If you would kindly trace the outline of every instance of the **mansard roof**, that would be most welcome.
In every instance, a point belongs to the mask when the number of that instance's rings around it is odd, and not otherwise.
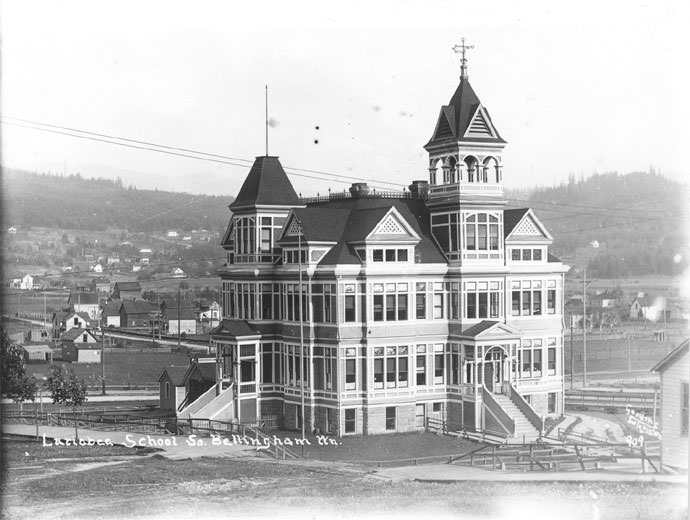
[[[418,263],[447,263],[445,257],[431,236],[428,211],[423,200],[417,199],[368,198],[358,198],[336,199],[325,202],[308,204],[306,208],[296,209],[294,213],[302,223],[303,237],[308,241],[337,242],[320,261],[320,265],[357,264],[362,263],[354,249],[355,243],[364,243],[384,217],[394,208],[399,216],[416,236],[409,235],[416,242],[416,251],[418,255]],[[296,237],[286,236],[280,242],[296,242]],[[286,234],[290,233],[288,224]]]
[[[300,201],[281,164],[276,156],[259,156],[255,160],[235,200],[230,204],[229,208],[234,211],[238,209],[251,208],[258,206],[300,206]]]
[[[442,106],[434,133],[432,137],[425,147],[440,141],[451,139],[472,142],[506,143],[493,125],[487,110],[482,106],[480,101],[467,78],[461,78],[460,82],[448,105]],[[475,116],[482,118],[484,124],[491,129],[490,135],[478,137],[465,137]]]

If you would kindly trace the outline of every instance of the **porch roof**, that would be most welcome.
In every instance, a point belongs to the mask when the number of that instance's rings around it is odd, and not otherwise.
[[[252,327],[246,320],[234,319],[223,319],[219,325],[210,331],[211,337],[230,338],[259,336],[262,334]]]
[[[494,320],[482,320],[482,321],[474,325],[463,331],[460,335],[460,337],[475,340],[492,339],[496,339],[503,337],[506,339],[512,339],[519,338],[521,335],[520,331],[502,322]]]

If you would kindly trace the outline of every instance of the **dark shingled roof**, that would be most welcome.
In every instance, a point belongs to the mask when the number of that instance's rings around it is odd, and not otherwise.
[[[70,294],[68,301],[68,305],[72,305],[79,304],[83,305],[94,304],[99,304],[98,296],[96,293],[82,292],[74,292]]]
[[[522,208],[518,209],[508,209],[504,210],[504,238],[508,237],[508,236],[521,220],[524,216],[529,210],[529,208]]]
[[[474,337],[487,330],[497,324],[500,321],[490,320],[484,320],[470,327],[461,333],[462,336],[467,337]]]
[[[131,281],[127,282],[116,282],[114,288],[117,287],[121,291],[141,291],[141,287],[138,281]]]
[[[234,319],[223,319],[219,325],[210,331],[211,336],[241,337],[246,336],[253,336],[260,335],[260,333],[250,326],[246,320]]]
[[[78,338],[84,333],[88,333],[93,336],[91,332],[85,329],[79,328],[72,328],[63,333],[60,337],[61,340],[66,341],[73,341]]]
[[[254,207],[258,205],[293,206],[297,206],[301,204],[297,195],[277,157],[273,156],[261,156],[256,158],[236,198],[228,207],[232,210]]]
[[[120,312],[120,308],[123,302],[119,300],[112,300],[106,304],[103,309],[102,314],[104,316],[118,316]]]
[[[448,105],[442,106],[439,117],[439,123],[434,135],[425,147],[426,147],[438,141],[444,141],[450,138],[457,140],[476,142],[484,142],[505,143],[496,130],[497,138],[487,137],[481,137],[465,138],[463,137],[468,128],[477,109],[482,104],[474,91],[467,78],[461,78],[460,82]],[[491,121],[488,111],[484,108],[487,118]]]
[[[319,265],[354,264],[362,263],[350,243],[363,241],[393,206],[421,239],[416,248],[420,263],[447,263],[445,257],[431,236],[430,230],[429,215],[423,200],[417,199],[372,198],[357,198],[337,199],[324,202],[308,204],[307,208],[295,210],[303,226],[303,231],[307,240],[324,240],[338,243],[320,260]]]
[[[650,370],[653,372],[662,372],[666,370],[672,362],[673,363],[679,357],[684,354],[688,352],[690,345],[690,340],[686,340],[677,347],[669,353]]]
[[[126,314],[146,314],[151,313],[156,311],[157,309],[155,305],[145,301],[138,301],[124,300],[121,306],[121,310],[124,310]]]
[[[171,366],[163,369],[161,374],[158,379],[160,381],[165,373],[167,373],[172,382],[174,386],[183,386],[185,383],[185,376],[190,367],[186,366]]]

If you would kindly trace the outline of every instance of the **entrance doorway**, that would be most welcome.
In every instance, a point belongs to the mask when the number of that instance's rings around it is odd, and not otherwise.
[[[502,393],[503,389],[503,383],[504,379],[503,368],[505,356],[505,352],[499,347],[492,347],[486,354],[484,360],[484,383],[488,390],[494,393]]]

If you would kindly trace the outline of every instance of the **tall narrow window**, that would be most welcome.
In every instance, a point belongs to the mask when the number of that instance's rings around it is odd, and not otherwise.
[[[396,377],[396,357],[386,358],[386,387],[395,387]]]
[[[375,294],[373,298],[373,317],[374,321],[383,321],[384,317],[383,308],[383,294]]]
[[[443,383],[444,363],[444,354],[435,354],[434,359],[434,377],[436,383]]]
[[[547,292],[547,313],[550,314],[554,314],[556,311],[556,290],[554,289],[549,289]]]
[[[418,282],[416,285],[416,319],[426,319],[426,283]]]
[[[416,386],[426,386],[426,355],[416,355]]]
[[[378,357],[374,359],[374,388],[379,389],[384,387],[384,357]]]
[[[345,409],[345,433],[356,433],[356,409]]]
[[[386,431],[394,431],[396,428],[396,407],[386,407]]]
[[[356,359],[347,359],[346,363],[345,386],[346,390],[352,390],[356,388]]]
[[[356,317],[355,306],[356,296],[353,294],[345,294],[345,322],[356,322]]]
[[[689,411],[689,403],[690,397],[689,382],[681,382],[681,423],[680,432],[682,436],[688,436],[689,420],[690,420]]]

